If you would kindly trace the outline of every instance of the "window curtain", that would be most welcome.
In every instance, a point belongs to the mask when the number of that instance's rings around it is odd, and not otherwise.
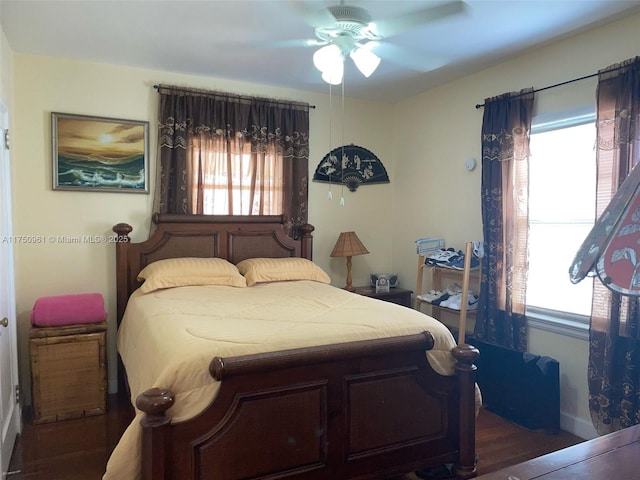
[[[307,223],[309,132],[309,104],[235,95],[219,92],[192,90],[159,86],[159,163],[155,203],[156,211],[163,213],[196,214],[211,214],[211,205],[216,202],[215,212],[221,212],[219,203],[224,201],[223,212],[232,215],[261,215],[269,212],[271,207],[284,215],[291,236],[296,236],[296,227]],[[240,196],[238,192],[249,193]]]
[[[484,244],[485,254],[482,263],[482,282],[474,336],[490,343],[521,351],[526,351],[527,338],[525,314],[528,255],[528,185],[529,144],[534,96],[533,88],[485,99],[482,132],[482,175],[481,194]]]
[[[639,305],[638,297],[626,296],[614,293],[599,282],[594,282],[592,312],[590,332],[588,376],[590,412],[594,426],[601,435],[640,423],[640,338],[638,333]],[[597,143],[596,147],[597,177],[596,219],[600,216],[625,178],[640,158],[640,56],[608,67],[598,73],[597,102]]]

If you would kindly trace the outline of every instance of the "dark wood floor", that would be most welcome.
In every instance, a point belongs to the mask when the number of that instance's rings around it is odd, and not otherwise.
[[[6,480],[98,480],[102,478],[108,458],[123,432],[133,418],[133,409],[127,400],[116,395],[108,395],[107,414],[78,419],[37,425],[33,425],[28,417],[24,420],[22,434],[18,437],[11,460],[9,472],[17,472],[8,476]]]
[[[11,462],[9,480],[100,480],[108,458],[123,431],[132,419],[133,411],[128,402],[111,395],[107,414],[103,415],[48,424],[34,425],[27,419],[24,424],[22,434],[18,439]],[[541,431],[532,431],[484,410],[479,413],[477,424],[477,452],[479,456],[478,473],[484,474],[581,442],[581,439],[565,432],[555,434]],[[402,480],[411,480],[419,478],[412,474],[404,476]]]

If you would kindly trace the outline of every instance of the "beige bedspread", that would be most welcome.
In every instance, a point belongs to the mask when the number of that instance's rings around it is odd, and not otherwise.
[[[212,356],[232,356],[327,344],[419,333],[428,330],[435,336],[435,347],[426,354],[435,371],[444,375],[453,375],[455,362],[450,353],[456,342],[447,328],[435,319],[411,309],[351,293],[326,284],[309,281],[293,281],[260,284],[245,288],[221,286],[192,286],[166,289],[146,294],[134,293],[129,302],[118,335],[118,348],[126,369],[133,402],[140,393],[154,386],[169,388],[176,394],[176,402],[169,412],[175,421],[186,420],[203,410],[214,396],[219,384],[207,373]],[[103,480],[137,480],[139,476],[139,457],[141,432],[139,412],[124,434],[109,460]]]

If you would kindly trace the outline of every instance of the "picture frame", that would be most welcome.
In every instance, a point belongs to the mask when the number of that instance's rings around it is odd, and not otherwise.
[[[52,156],[53,190],[131,193],[149,193],[149,122],[123,119],[52,112],[51,116],[52,130]]]

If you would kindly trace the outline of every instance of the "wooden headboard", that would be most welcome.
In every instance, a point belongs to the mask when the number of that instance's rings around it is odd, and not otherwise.
[[[161,259],[185,257],[213,257],[224,258],[235,264],[247,258],[266,257],[272,258],[287,257],[300,257],[312,260],[312,238],[313,226],[307,225],[298,228],[300,238],[294,239],[287,235],[283,216],[232,216],[159,214],[155,213],[152,221],[157,227],[148,240],[138,243],[132,243],[128,235],[133,230],[131,226],[125,223],[116,224],[112,229],[117,235],[116,254],[117,306],[117,319],[118,327],[123,317],[129,295],[142,284],[137,281],[138,273],[148,264]]]

